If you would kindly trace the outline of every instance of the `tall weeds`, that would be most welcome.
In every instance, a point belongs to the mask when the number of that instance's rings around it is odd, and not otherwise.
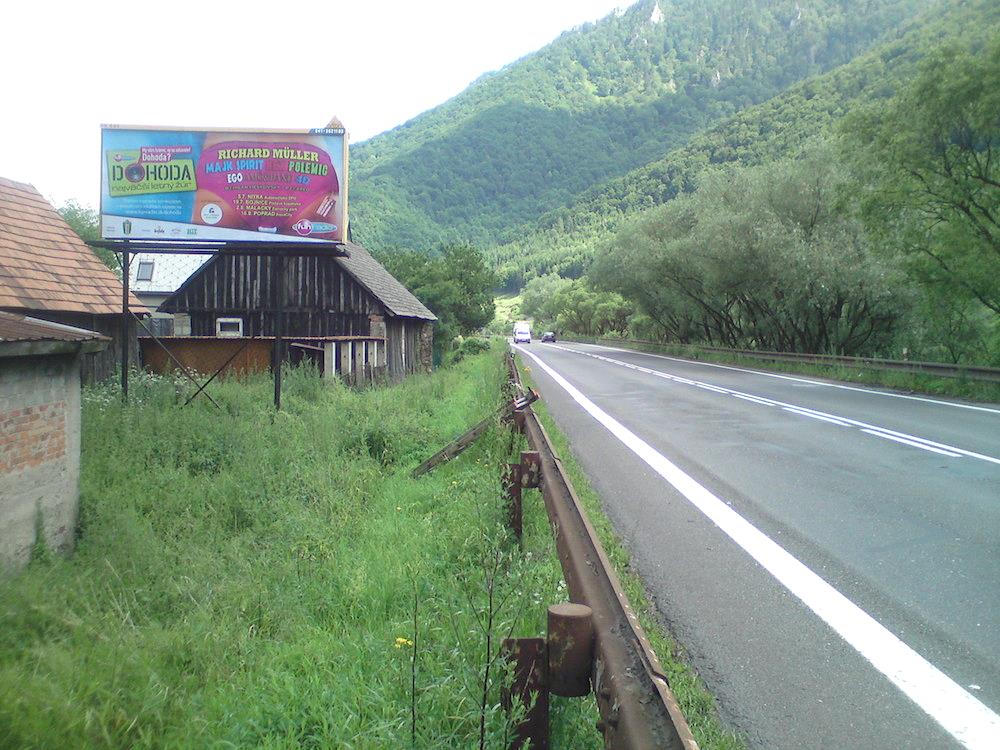
[[[17,575],[0,579],[0,747],[341,747],[380,748],[501,747],[508,727],[498,700],[504,672],[496,654],[502,636],[543,634],[545,604],[560,600],[560,575],[541,503],[526,502],[525,555],[504,540],[499,469],[508,456],[509,434],[498,427],[463,455],[419,480],[409,479],[410,468],[497,406],[504,369],[496,349],[392,388],[357,391],[323,384],[306,369],[287,373],[283,412],[273,413],[268,378],[212,384],[221,411],[200,398],[185,408],[173,382],[145,377],[133,380],[130,407],[119,405],[113,385],[87,391],[84,398],[80,525],[76,553],[68,559],[44,556]],[[597,747],[592,710],[556,705],[552,725],[567,747]]]

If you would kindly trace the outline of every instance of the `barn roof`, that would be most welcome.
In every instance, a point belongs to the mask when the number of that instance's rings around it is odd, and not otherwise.
[[[118,278],[71,229],[48,201],[43,198],[33,186],[0,177],[0,308],[22,310],[108,314],[121,313],[122,284]],[[134,309],[141,310],[143,305],[133,297]]]
[[[395,315],[403,317],[411,317],[429,320],[437,320],[436,316],[425,306],[400,282],[393,276],[361,246],[353,243],[346,243],[349,257],[338,257],[334,259],[363,286],[377,298]]]

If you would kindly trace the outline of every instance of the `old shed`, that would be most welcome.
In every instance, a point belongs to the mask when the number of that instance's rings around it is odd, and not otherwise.
[[[17,567],[28,562],[39,529],[49,548],[65,551],[72,546],[77,518],[80,453],[80,357],[106,349],[109,340],[95,332],[12,314],[0,312],[0,569]]]
[[[120,280],[71,229],[53,207],[30,185],[0,178],[0,310],[28,315],[45,320],[99,332],[112,339],[111,347],[82,357],[81,368],[85,381],[101,380],[112,375],[120,359],[122,285]],[[144,313],[146,308],[133,296],[130,305],[133,312]]]
[[[284,263],[284,336],[309,348],[343,337],[385,339],[377,360],[384,365],[390,378],[397,379],[411,373],[430,370],[432,362],[432,327],[436,317],[360,245],[349,243],[342,247],[346,254],[309,254],[281,257],[220,252],[199,269],[157,308],[160,312],[186,316],[191,337],[271,337],[276,335],[281,269]]]

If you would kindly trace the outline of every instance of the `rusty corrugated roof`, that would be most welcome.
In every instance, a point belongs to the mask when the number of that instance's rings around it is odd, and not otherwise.
[[[19,314],[8,313],[0,311],[0,342],[47,341],[65,341],[74,342],[108,338],[100,333],[88,330],[33,318]]]
[[[33,186],[0,177],[0,308],[9,309],[112,314],[121,312],[122,284],[118,278],[71,229],[53,207]],[[133,297],[130,303],[133,310],[146,312],[141,302]]]

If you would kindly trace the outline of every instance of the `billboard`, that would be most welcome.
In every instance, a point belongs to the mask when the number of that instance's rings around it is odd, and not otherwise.
[[[102,126],[101,193],[102,238],[171,241],[229,240],[273,242],[341,242],[346,240],[347,213],[347,137],[343,128],[326,128],[303,131],[266,131],[167,129],[126,126]]]

